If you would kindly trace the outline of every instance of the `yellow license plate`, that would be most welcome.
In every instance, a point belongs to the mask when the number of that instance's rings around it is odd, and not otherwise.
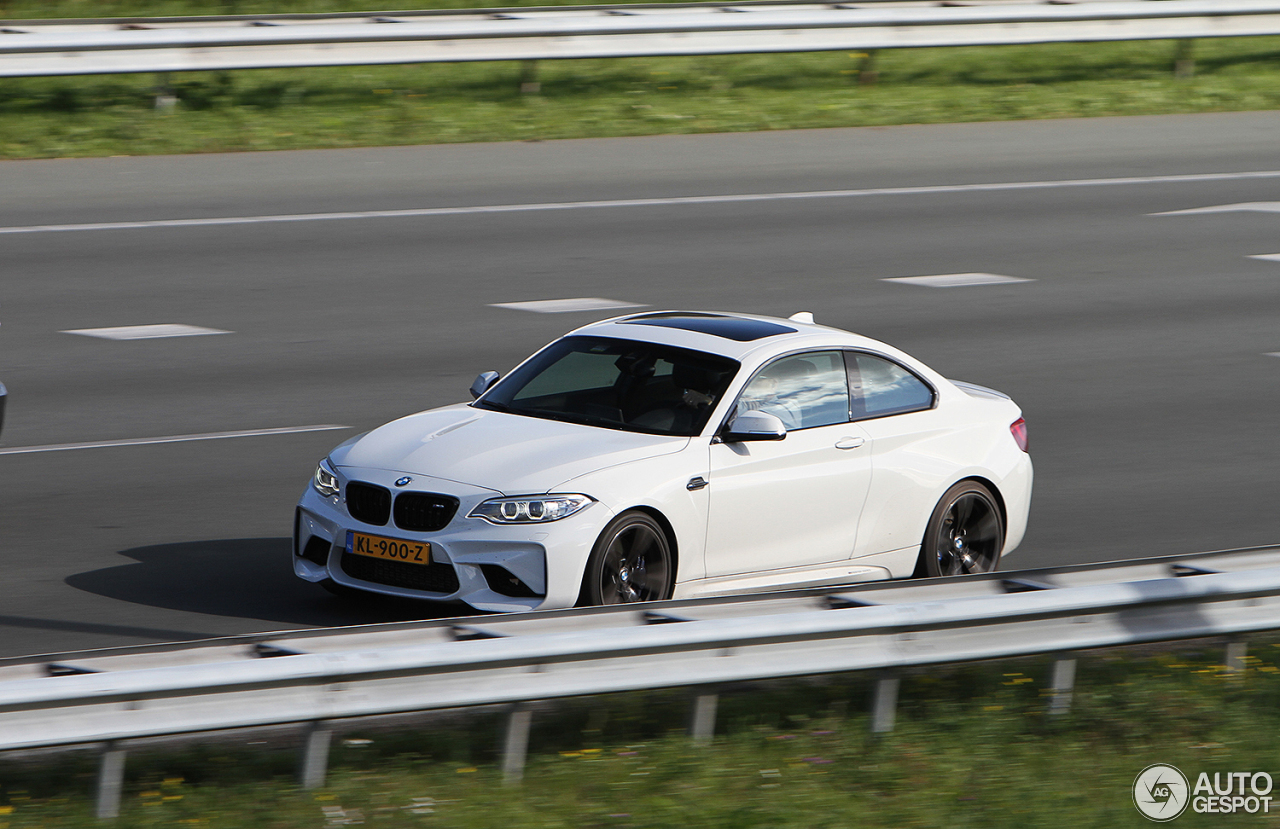
[[[424,542],[418,542],[395,539],[355,532],[348,532],[346,550],[349,553],[394,561],[425,565],[431,563],[431,544]]]

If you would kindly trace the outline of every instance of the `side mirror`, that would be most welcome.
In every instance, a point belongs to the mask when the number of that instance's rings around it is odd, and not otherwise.
[[[740,414],[730,422],[723,436],[723,441],[732,442],[774,440],[783,440],[786,436],[786,428],[780,418],[767,412],[752,410]]]
[[[469,389],[472,399],[477,399],[482,395],[498,381],[500,377],[499,373],[495,371],[488,371],[479,374]]]

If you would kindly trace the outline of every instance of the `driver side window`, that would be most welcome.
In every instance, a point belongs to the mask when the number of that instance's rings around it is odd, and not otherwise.
[[[745,387],[738,400],[736,414],[754,410],[765,412],[779,417],[788,431],[847,422],[849,418],[849,402],[848,381],[842,353],[838,351],[808,352],[781,358],[761,369]]]

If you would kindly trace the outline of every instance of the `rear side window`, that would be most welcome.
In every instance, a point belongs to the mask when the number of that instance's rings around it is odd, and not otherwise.
[[[929,385],[901,365],[884,358],[868,354],[846,353],[851,399],[851,413],[854,419],[870,418],[929,409],[934,405],[934,391]]]

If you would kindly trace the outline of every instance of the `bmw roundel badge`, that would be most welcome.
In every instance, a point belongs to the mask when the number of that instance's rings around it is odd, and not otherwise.
[[[402,487],[406,485],[412,481],[412,477],[406,476],[402,477],[395,481],[395,486]]]

